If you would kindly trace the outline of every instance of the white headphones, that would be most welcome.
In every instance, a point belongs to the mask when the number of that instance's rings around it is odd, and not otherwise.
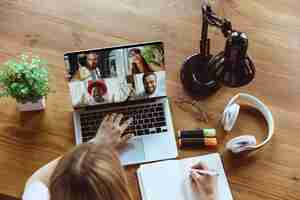
[[[273,116],[271,112],[267,106],[257,98],[251,95],[243,93],[240,93],[231,98],[224,110],[221,122],[224,128],[224,130],[228,132],[231,131],[238,117],[240,106],[239,104],[235,103],[238,99],[244,100],[248,102],[255,108],[259,110],[263,115],[267,123],[268,127],[268,133],[267,137],[264,141],[259,144],[257,144],[256,138],[252,135],[244,135],[231,139],[226,145],[226,149],[227,149],[236,154],[246,151],[253,151],[258,149],[262,147],[270,141],[274,133],[274,121]]]

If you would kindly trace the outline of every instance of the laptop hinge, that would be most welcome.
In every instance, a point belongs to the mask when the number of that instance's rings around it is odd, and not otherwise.
[[[111,103],[96,105],[82,107],[74,108],[74,110],[79,111],[83,111],[98,110],[111,108],[118,107],[122,107],[132,105],[137,105],[141,104],[150,103],[154,102],[160,99],[166,98],[168,96],[162,96],[158,97],[155,97],[146,99],[138,100],[133,100],[124,102],[116,103]]]

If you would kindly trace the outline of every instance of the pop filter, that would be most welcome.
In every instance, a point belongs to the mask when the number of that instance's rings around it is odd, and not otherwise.
[[[209,71],[208,64],[212,56],[211,55],[207,56],[203,56],[200,54],[196,54],[187,58],[183,64],[180,73],[180,78],[183,84],[184,88],[189,94],[190,95],[196,97],[204,97],[210,95],[220,88],[215,75],[213,72],[215,70],[210,70]]]

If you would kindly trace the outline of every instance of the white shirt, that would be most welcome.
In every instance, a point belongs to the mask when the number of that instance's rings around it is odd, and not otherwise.
[[[37,181],[30,183],[27,187],[26,185],[22,198],[22,200],[50,200],[49,190],[48,190],[47,186],[43,183],[39,181]]]
[[[80,79],[84,80],[88,79],[95,80],[101,79],[101,73],[98,68],[91,70],[90,71],[87,67],[81,66],[79,69]]]

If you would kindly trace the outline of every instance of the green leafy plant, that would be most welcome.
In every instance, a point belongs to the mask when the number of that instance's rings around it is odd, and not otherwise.
[[[147,63],[151,63],[159,66],[163,64],[164,62],[164,54],[162,46],[156,45],[147,45],[149,46],[144,47],[142,51],[143,56],[145,59]]]
[[[0,72],[0,97],[9,96],[15,98],[18,102],[22,103],[31,102],[36,102],[43,97],[47,96],[50,91],[49,84],[49,76],[46,62],[35,56],[28,57],[30,56],[22,54],[18,59],[12,59],[8,61],[2,66],[4,68]]]

